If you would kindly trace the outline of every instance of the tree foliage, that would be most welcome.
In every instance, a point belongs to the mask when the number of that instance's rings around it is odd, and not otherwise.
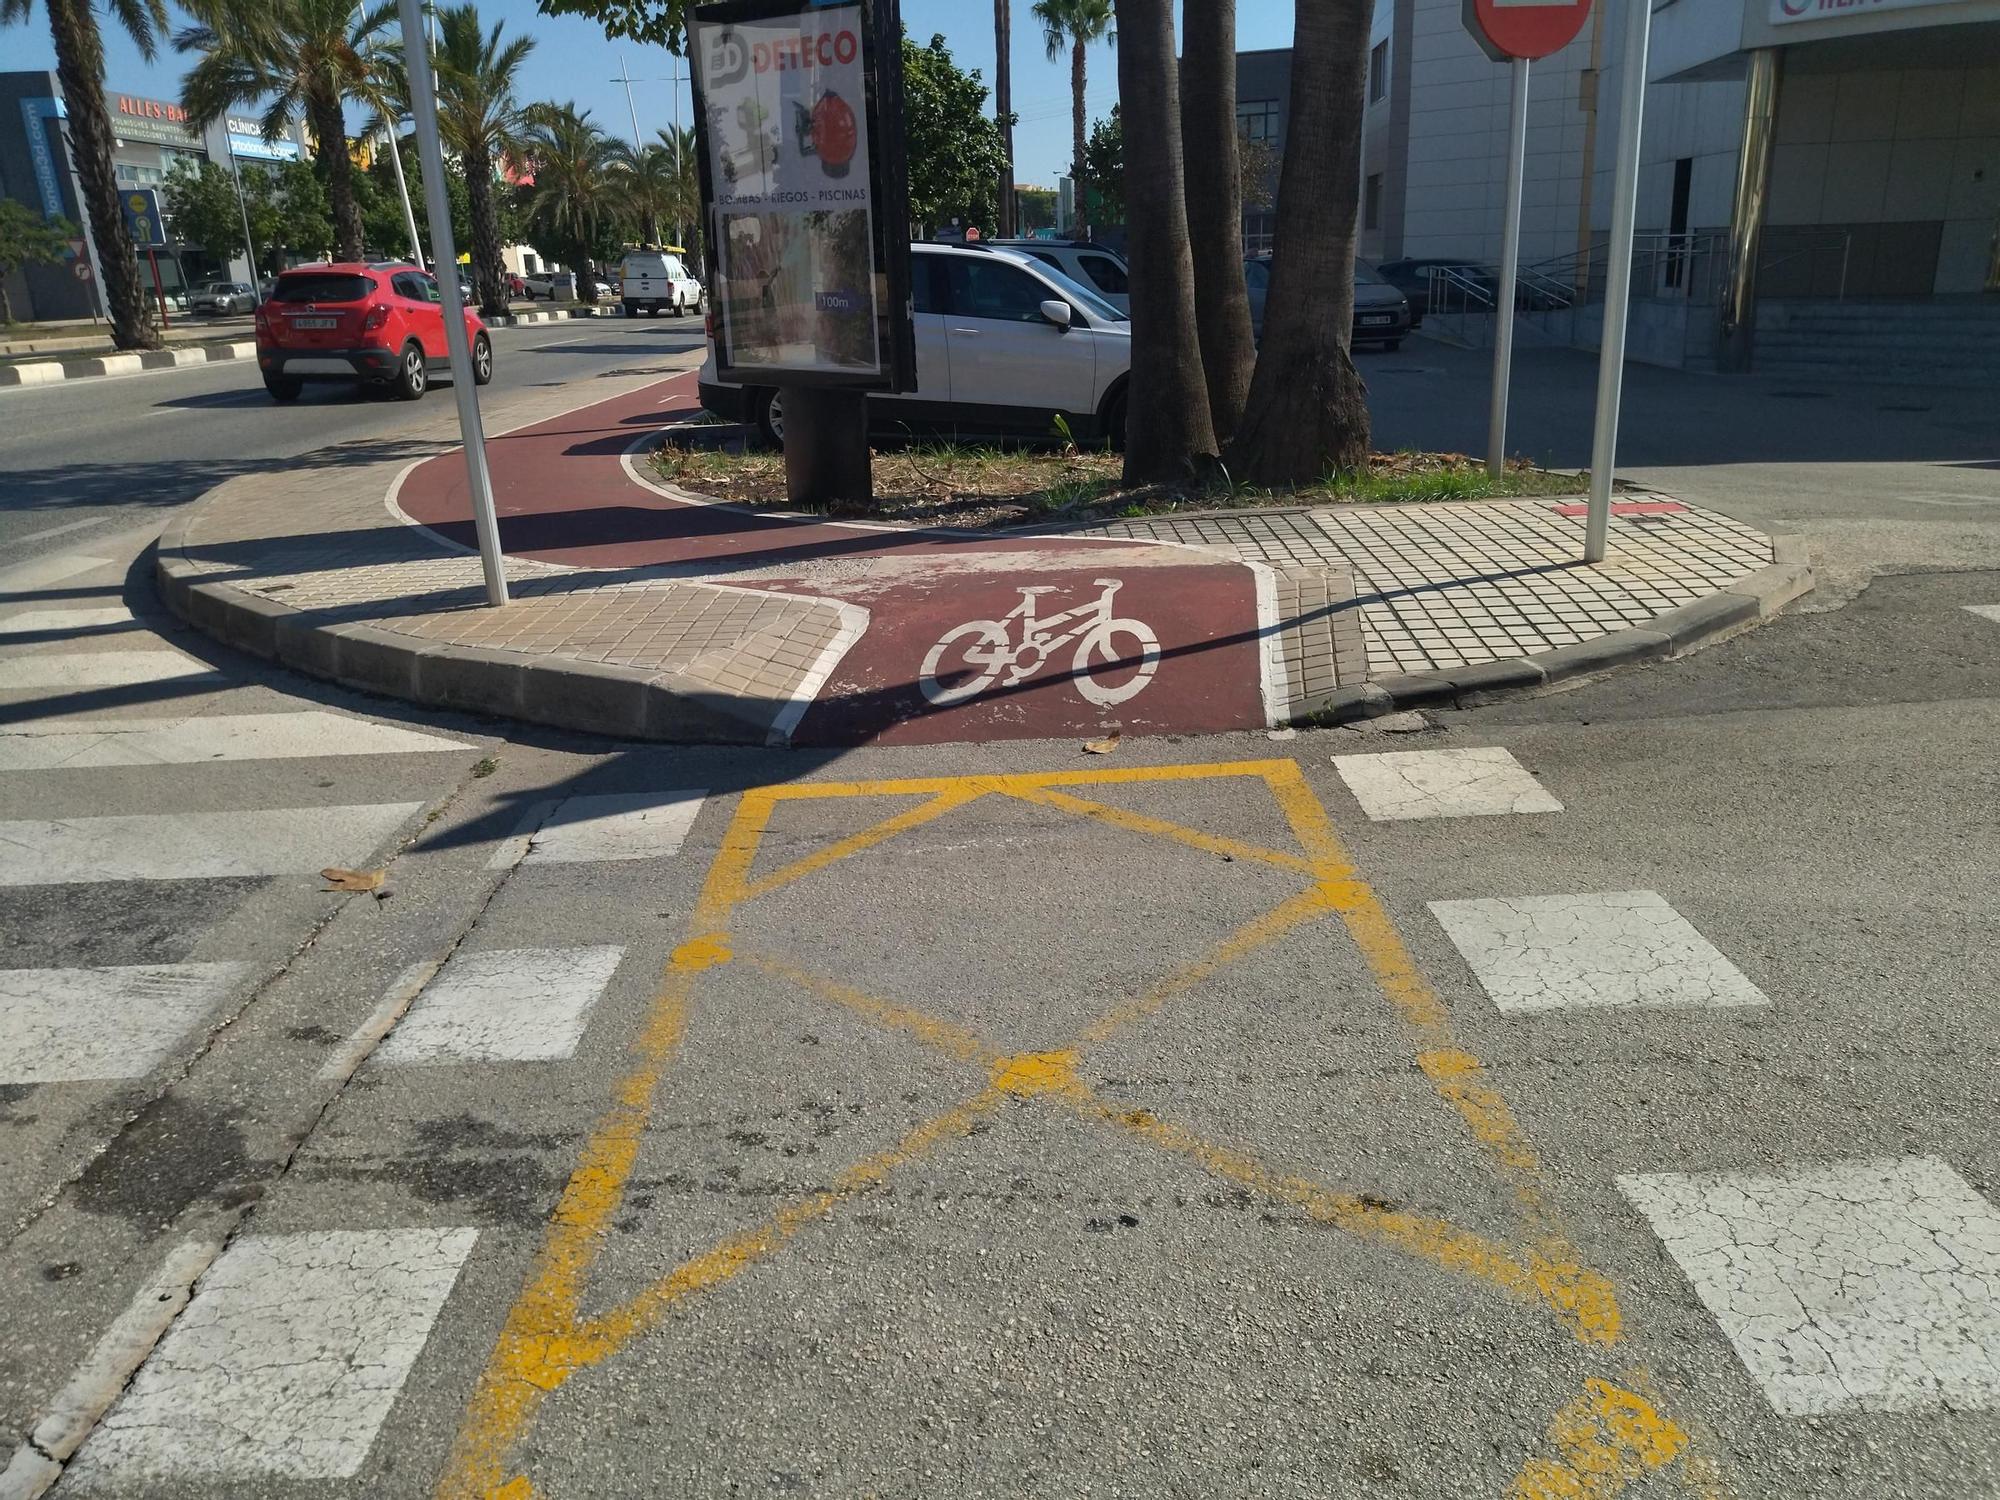
[[[76,225],[61,216],[45,218],[18,199],[0,198],[0,324],[11,323],[12,313],[5,286],[6,277],[16,270],[29,265],[49,265],[59,263],[68,252],[68,241],[81,235]]]
[[[632,204],[620,171],[618,146],[575,103],[531,106],[521,148],[525,164],[532,170],[533,183],[522,188],[520,201],[531,243],[548,258],[577,269],[591,262],[612,258],[624,232],[633,221]]]
[[[1086,178],[1092,202],[1079,208],[1087,222],[1094,225],[1123,223],[1126,216],[1124,189],[1124,137],[1121,108],[1114,105],[1109,117],[1094,121],[1085,149]]]
[[[688,0],[537,0],[537,7],[542,14],[556,16],[579,16],[598,21],[608,37],[665,46],[677,54],[684,54]]]
[[[334,247],[327,193],[312,168],[303,162],[287,162],[270,169],[248,165],[240,168],[243,196],[240,208],[231,174],[210,159],[194,164],[183,158],[173,166],[164,183],[165,204],[177,235],[223,264],[244,251],[243,220],[246,211],[257,250],[253,275],[281,270],[282,253],[314,257]]]
[[[976,70],[968,72],[957,67],[942,35],[934,35],[926,46],[918,47],[905,36],[903,44],[906,139],[912,233],[956,220],[989,228],[995,223],[999,181],[1007,163],[999,125],[985,111],[989,93]]]

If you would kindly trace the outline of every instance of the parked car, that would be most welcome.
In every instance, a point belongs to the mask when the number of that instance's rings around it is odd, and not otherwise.
[[[505,278],[507,294],[512,298],[523,298],[528,296],[524,279],[520,274],[509,272]]]
[[[969,435],[1050,438],[1059,416],[1078,442],[1122,445],[1131,343],[1128,319],[1106,299],[1045,263],[1010,248],[917,243],[911,247],[916,356],[916,389],[906,393],[869,393],[871,424],[889,434],[919,428]],[[772,387],[723,383],[718,377],[713,334],[717,312],[710,313],[710,348],[697,381],[701,403],[722,419],[754,424],[768,443],[783,446],[783,397]]]
[[[258,302],[257,290],[249,284],[236,282],[212,282],[199,289],[190,300],[190,311],[197,313],[224,315],[252,312]]]
[[[1122,255],[1106,246],[1085,240],[1021,237],[986,242],[1028,255],[1062,272],[1070,279],[1093,289],[1122,313],[1130,313],[1128,266]]]
[[[1377,343],[1389,352],[1399,348],[1403,337],[1415,326],[1410,303],[1399,290],[1387,283],[1367,265],[1357,262],[1354,268],[1355,294],[1350,344],[1353,348]],[[1245,274],[1254,335],[1260,342],[1270,275],[1270,256],[1245,259]]]
[[[640,250],[628,253],[622,260],[619,270],[619,296],[626,316],[635,318],[642,309],[650,316],[657,316],[663,308],[677,317],[700,308],[702,296],[701,283],[689,273],[680,254],[673,252]]]
[[[560,288],[573,284],[574,278],[567,273],[550,272],[526,273],[521,276],[522,294],[531,301],[540,298],[555,300]]]
[[[257,357],[267,391],[279,402],[296,400],[305,381],[342,380],[391,386],[402,399],[421,399],[434,372],[449,371],[441,290],[433,277],[411,264],[318,264],[289,271],[278,277],[272,298],[258,309],[256,323]],[[468,303],[463,314],[470,341],[475,384],[487,385],[493,374],[493,347],[485,324]]]

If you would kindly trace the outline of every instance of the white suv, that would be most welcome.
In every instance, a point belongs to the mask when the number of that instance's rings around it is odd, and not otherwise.
[[[1027,255],[1060,271],[1071,279],[1095,291],[1105,300],[1129,316],[1128,266],[1122,255],[1106,246],[1090,240],[1050,239],[1023,237],[989,242],[996,245]]]
[[[1124,443],[1126,379],[1130,363],[1130,322],[1105,299],[1051,267],[1010,249],[919,243],[911,245],[917,388],[905,393],[869,393],[871,427],[889,434],[920,428],[958,435],[1051,438],[1059,418],[1078,443]],[[721,383],[717,378],[711,327],[710,349],[698,380],[702,406],[726,420],[755,424],[773,446],[783,444],[783,401],[776,388]]]
[[[626,316],[635,318],[642,309],[653,317],[666,307],[676,316],[699,309],[702,293],[699,281],[690,275],[678,254],[659,251],[633,251],[624,256],[619,273],[619,294]]]

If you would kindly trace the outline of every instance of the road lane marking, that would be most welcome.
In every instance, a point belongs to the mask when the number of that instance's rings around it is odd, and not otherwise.
[[[622,946],[600,946],[559,949],[518,949],[455,953],[374,1053],[379,1066],[403,1066],[467,1062],[560,1060],[573,1054],[594,1009],[624,955]]]
[[[0,822],[0,887],[128,880],[171,880],[223,876],[272,876],[316,871],[327,866],[359,866],[424,805],[419,802],[179,814],[110,816]]]
[[[247,1236],[234,1242],[201,1278],[193,1298],[76,1457],[74,1476],[84,1492],[175,1480],[342,1479],[358,1473],[478,1237],[476,1229],[415,1229],[382,1231],[329,1231]]]
[[[1512,1014],[1591,1008],[1716,1008],[1766,1005],[1769,999],[1657,892],[1640,890],[1431,902],[1430,909],[1500,1012]]]
[[[1690,1440],[1684,1430],[1660,1414],[1645,1397],[1602,1379],[1589,1379],[1583,1393],[1560,1408],[1549,1423],[1546,1445],[1554,1454],[1531,1456],[1508,1489],[1507,1500],[1613,1500],[1635,1483],[1685,1454]]]
[[[110,559],[70,554],[62,554],[54,557],[37,559],[0,571],[0,596],[41,592],[86,572],[114,566]]]
[[[249,968],[243,963],[223,962],[60,969],[0,969],[0,1085],[122,1080],[143,1076],[171,1052],[175,1044],[215,1009]]]
[[[110,629],[140,629],[131,611],[121,606],[92,608],[47,608],[18,611],[0,619],[0,638],[32,634],[95,631]]]
[[[0,691],[59,688],[89,688],[146,685],[171,682],[212,681],[220,685],[228,679],[206,663],[168,648],[145,650],[92,652],[64,652],[46,651],[0,659]]]
[[[40,720],[0,728],[0,770],[36,770],[166,764],[203,764],[217,762],[463,751],[472,747],[460,741],[319,710],[263,714],[207,715],[175,719]]]
[[[1386,821],[1557,812],[1564,808],[1509,752],[1500,746],[1334,756],[1332,764],[1368,817],[1374,821]]]
[[[523,819],[522,831],[502,842],[489,861],[489,869],[504,869],[517,865],[637,860],[677,854],[706,798],[706,790],[683,789],[616,794],[574,796],[557,802],[534,804]]]
[[[1808,1164],[1772,1172],[1696,1175],[1669,1173],[1619,1176],[1617,1185],[1649,1223],[1776,1412],[1788,1416],[2000,1407],[2000,1210],[1936,1156]]]
[[[1967,611],[1987,620],[2000,624],[2000,604],[1964,605]]]
[[[10,538],[9,545],[19,546],[109,524],[109,518],[77,520],[42,530]]]

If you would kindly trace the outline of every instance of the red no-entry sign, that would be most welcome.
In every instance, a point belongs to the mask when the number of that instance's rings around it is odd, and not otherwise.
[[[1560,50],[1578,35],[1589,16],[1591,0],[1463,0],[1463,24],[1488,55],[1497,61],[1543,58]]]

